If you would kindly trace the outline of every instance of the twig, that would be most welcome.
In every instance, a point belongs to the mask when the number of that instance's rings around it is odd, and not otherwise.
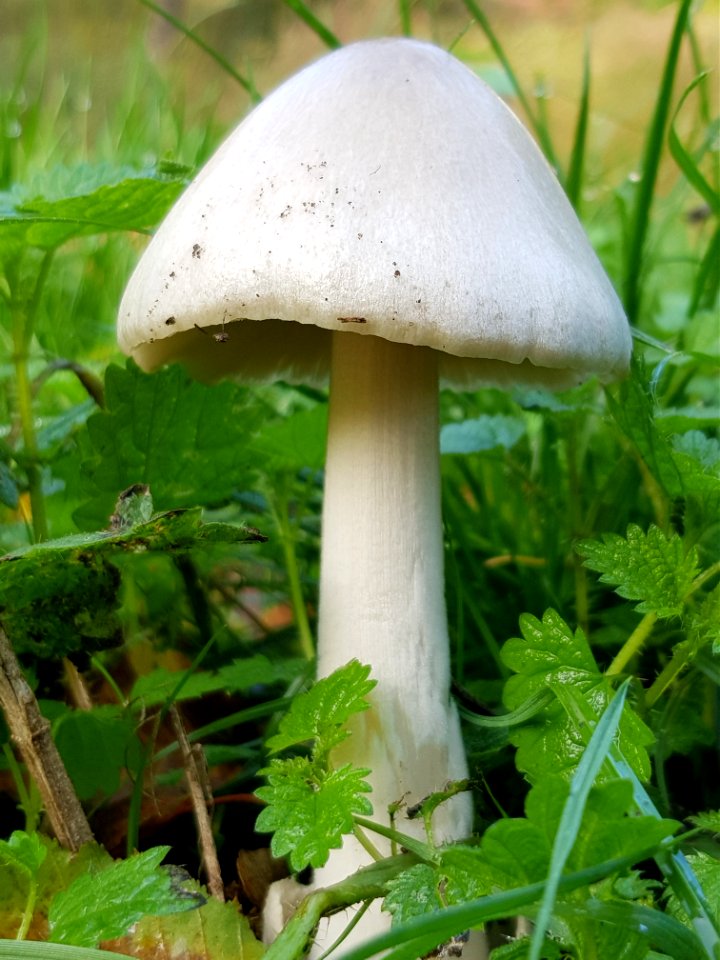
[[[191,746],[186,735],[177,707],[173,705],[169,710],[174,730],[181,752],[185,774],[191,798],[198,834],[201,858],[206,873],[208,890],[220,903],[225,901],[223,884],[208,808],[212,803],[212,795],[208,781],[202,748],[199,744]]]
[[[0,626],[0,701],[12,738],[37,786],[54,833],[62,846],[75,853],[84,844],[93,840],[93,835],[82,807],[52,738],[49,722],[41,713],[36,699],[22,672],[5,632]]]

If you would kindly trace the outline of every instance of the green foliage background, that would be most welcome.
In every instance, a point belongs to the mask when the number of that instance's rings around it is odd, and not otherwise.
[[[441,395],[446,584],[454,669],[470,757],[480,842],[447,850],[407,845],[409,862],[372,871],[363,890],[381,891],[397,926],[385,944],[391,957],[414,957],[478,922],[521,914],[536,919],[534,936],[496,950],[492,958],[711,956],[719,902],[718,779],[720,648],[720,322],[720,213],[717,106],[698,23],[704,14],[676,1],[638,149],[619,164],[601,153],[592,121],[596,89],[592,45],[587,48],[575,113],[559,131],[552,96],[519,80],[502,33],[476,0],[445,5],[399,0],[389,32],[426,34],[471,19],[473,30],[445,38],[514,104],[554,166],[624,301],[636,337],[632,376],[604,391],[596,382],[560,395],[527,389]],[[177,367],[146,375],[117,355],[113,330],[120,293],[144,242],[235,117],[261,95],[249,64],[230,66],[216,35],[193,29],[183,42],[214,80],[200,97],[151,45],[157,9],[123,27],[127,65],[123,94],[88,118],[42,68],[57,56],[40,7],[20,56],[2,70],[0,152],[0,554],[0,617],[48,717],[78,793],[98,823],[122,792],[128,853],[141,846],[143,784],[164,785],[179,745],[161,732],[174,702],[196,709],[190,740],[202,742],[217,793],[255,791],[267,804],[257,825],[297,871],[316,864],[371,812],[363,770],[332,769],[327,756],[373,682],[358,663],[332,683],[298,696],[311,678],[326,410],[325,393],[287,386],[199,385]],[[13,937],[42,916],[60,941],[86,947],[122,934],[140,916],[177,908],[158,857],[129,860],[127,891],[147,877],[147,901],[91,932],[62,892],[109,861],[106,853],[71,866],[39,836],[39,800],[0,726],[2,814],[8,828],[0,850],[0,936]],[[255,41],[289,23],[315,44],[314,52],[337,45],[324,4],[287,1],[258,6]],[[73,656],[95,697],[93,710],[76,710],[58,679],[60,655]],[[150,486],[151,513],[110,527],[117,496],[133,484]],[[274,952],[284,960],[302,953],[312,928],[296,927]],[[221,809],[215,831],[226,862],[232,862],[239,842]],[[616,709],[616,729],[600,741],[588,734]],[[578,804],[585,758],[595,755],[599,763]],[[692,932],[689,918],[708,915],[705,939]],[[481,63],[469,36],[482,37]]]

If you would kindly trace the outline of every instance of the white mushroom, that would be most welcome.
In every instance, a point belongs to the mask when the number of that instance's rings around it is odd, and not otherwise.
[[[596,374],[605,381],[626,372],[632,343],[623,310],[553,173],[518,120],[484,83],[453,57],[432,45],[402,38],[360,42],[327,55],[286,82],[250,114],[212,158],[160,227],[133,275],[120,308],[119,343],[146,369],[179,359],[200,377],[282,378],[317,383],[330,376],[330,416],[323,516],[318,665],[320,676],[355,657],[371,664],[377,683],[372,710],[358,717],[340,758],[371,768],[375,818],[387,821],[387,805],[405,798],[409,804],[467,773],[458,720],[449,696],[449,655],[444,598],[438,450],[438,383],[460,386],[525,383],[563,389]],[[435,819],[436,840],[465,837],[471,830],[471,802],[459,796],[440,808]],[[319,883],[337,880],[369,860],[357,843],[350,839],[319,874]],[[195,327],[226,332],[220,344]],[[421,827],[400,817],[399,828],[416,834]],[[372,924],[364,919],[354,935],[366,936]]]

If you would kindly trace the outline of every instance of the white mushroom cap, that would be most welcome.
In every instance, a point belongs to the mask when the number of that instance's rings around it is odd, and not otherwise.
[[[331,331],[338,330],[441,350],[440,375],[445,382],[459,386],[521,382],[564,388],[595,374],[606,381],[626,372],[632,342],[622,307],[555,176],[526,130],[492,90],[455,58],[433,45],[398,37],[356,43],[325,56],[283,84],[245,119],[200,173],[161,226],[131,278],[119,312],[119,341],[145,369],[178,359],[199,376],[213,379],[225,375],[320,382],[328,375]],[[218,328],[232,321],[227,342],[218,343],[195,328]]]

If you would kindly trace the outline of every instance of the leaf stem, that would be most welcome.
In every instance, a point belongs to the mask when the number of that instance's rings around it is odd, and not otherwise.
[[[631,660],[640,650],[653,629],[657,618],[657,613],[652,612],[645,615],[615,657],[605,673],[606,677],[620,674]]]
[[[14,301],[12,310],[13,360],[15,375],[17,408],[23,440],[26,463],[26,472],[31,505],[33,536],[36,541],[48,539],[48,529],[46,508],[42,487],[42,476],[39,464],[39,453],[32,406],[33,396],[28,367],[29,353],[35,318],[43,290],[51,265],[54,251],[47,251],[42,260],[30,302],[27,306]]]
[[[375,862],[379,861],[383,859],[383,856],[364,831],[356,822],[353,827],[353,834],[360,844]]]
[[[268,499],[272,516],[280,535],[290,593],[290,597],[298,633],[302,653],[309,661],[315,657],[315,647],[308,619],[306,605],[303,595],[295,546],[295,538],[289,516],[287,500],[284,494],[280,494],[275,491]]]
[[[248,94],[254,104],[259,103],[262,98],[253,82],[238,72],[226,58],[221,55],[218,51],[205,41],[193,30],[153,0],[139,0],[140,3],[165,20],[188,38],[198,47],[211,57],[221,69],[237,82]]]
[[[38,888],[37,877],[31,873],[28,878],[29,887],[27,899],[20,926],[14,938],[18,941],[23,941],[25,940],[34,914]]]

